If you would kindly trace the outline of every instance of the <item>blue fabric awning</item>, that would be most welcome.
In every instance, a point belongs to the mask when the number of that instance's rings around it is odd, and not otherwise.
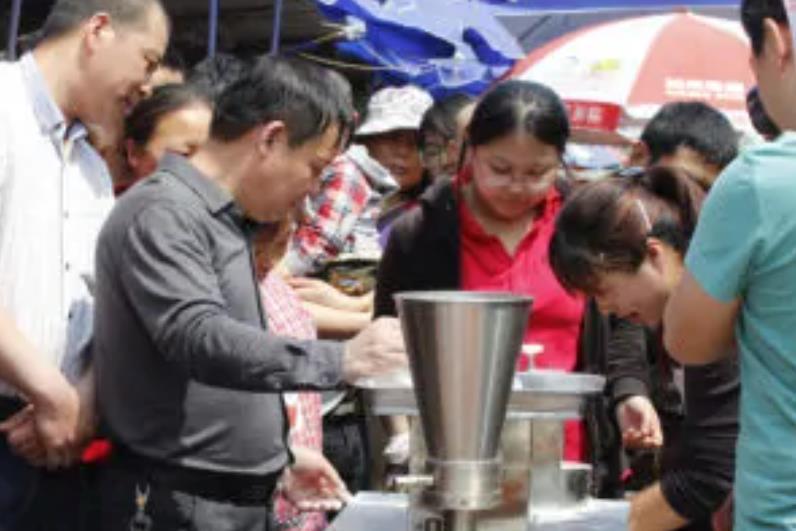
[[[348,39],[337,45],[340,52],[381,68],[378,75],[385,84],[411,83],[424,87],[437,97],[451,91],[481,92],[504,74],[511,65],[526,54],[530,35],[540,25],[539,16],[544,18],[544,34],[554,36],[556,30],[550,31],[551,18],[561,16],[563,30],[573,28],[572,16],[620,16],[620,12],[668,9],[679,7],[702,8],[737,6],[736,0],[435,0],[315,0],[323,15],[331,21],[345,27]]]
[[[412,83],[422,86],[437,96],[452,90],[480,93],[525,53],[517,40],[493,15],[494,7],[484,3],[467,0],[393,0],[387,3],[374,0],[315,0],[321,11],[330,21],[347,26],[356,37],[338,44],[339,50],[368,63],[388,68],[379,74],[388,84]]]

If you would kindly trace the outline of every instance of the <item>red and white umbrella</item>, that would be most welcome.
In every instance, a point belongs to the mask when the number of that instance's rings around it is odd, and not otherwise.
[[[613,131],[623,127],[639,127],[667,102],[685,100],[701,100],[725,112],[739,130],[749,130],[751,126],[745,107],[745,93],[754,83],[748,60],[750,52],[747,39],[740,24],[735,21],[686,13],[675,13],[630,18],[589,27],[563,36],[533,52],[514,66],[508,77],[537,81],[550,86],[567,102],[574,128]]]

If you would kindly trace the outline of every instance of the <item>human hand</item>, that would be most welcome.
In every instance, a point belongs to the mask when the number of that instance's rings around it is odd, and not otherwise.
[[[74,461],[80,415],[80,406],[78,392],[58,373],[52,373],[55,375],[49,385],[41,387],[47,391],[31,397],[32,403],[24,409],[0,425],[0,431],[7,436],[9,444],[13,450],[36,466],[46,466],[52,469],[68,466]]]
[[[6,436],[7,443],[13,453],[24,459],[30,464],[36,467],[43,467],[48,465],[47,458],[47,451],[37,433],[33,406],[29,405],[22,410],[3,422],[0,428]]]
[[[622,434],[623,443],[625,447],[638,449],[647,448],[656,448],[663,445],[663,434],[659,417],[652,403],[644,396],[636,395],[627,398],[617,405],[616,412],[617,421]]]
[[[302,301],[315,304],[326,307],[350,311],[359,311],[358,299],[345,294],[340,291],[328,283],[318,279],[301,277],[292,277],[288,279],[288,283]]]
[[[395,318],[378,318],[355,337],[347,342],[343,362],[343,378],[349,383],[353,383],[362,378],[372,376],[377,376],[393,372],[406,367],[408,363],[402,334],[399,321]]]
[[[301,511],[336,511],[341,509],[344,504],[350,501],[351,495],[331,463],[319,452],[308,448],[295,447],[291,449],[295,458],[295,463],[284,471],[281,480],[281,490],[286,499],[294,505]]]

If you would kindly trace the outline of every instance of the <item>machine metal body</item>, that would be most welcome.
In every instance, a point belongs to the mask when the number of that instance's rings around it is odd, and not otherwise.
[[[542,371],[514,374],[515,364],[529,316],[531,299],[512,295],[456,292],[401,293],[396,297],[410,360],[411,376],[371,379],[359,383],[370,412],[380,416],[409,415],[412,424],[410,475],[396,481],[405,494],[363,493],[341,515],[331,529],[354,531],[359,527],[384,531],[510,531],[545,528],[550,518],[561,520],[562,515],[595,511],[605,514],[606,506],[589,500],[591,470],[588,465],[562,463],[564,421],[579,418],[585,398],[602,390],[605,379],[595,375]],[[391,525],[376,524],[377,512],[393,514]],[[626,511],[625,504],[610,506],[612,514]],[[609,530],[623,529],[613,519]],[[585,520],[592,524],[596,521],[594,514]]]

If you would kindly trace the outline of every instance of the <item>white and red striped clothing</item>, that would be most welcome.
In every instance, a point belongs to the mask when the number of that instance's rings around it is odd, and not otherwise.
[[[300,339],[315,339],[317,335],[312,317],[303,307],[298,297],[278,273],[270,272],[260,284],[260,291],[269,330],[275,334]],[[316,392],[303,392],[301,393],[285,393],[284,398],[290,422],[290,444],[322,451],[322,435],[321,396]],[[299,513],[292,504],[280,495],[274,502],[274,512],[280,530],[301,531],[319,531],[328,527],[324,513]]]

